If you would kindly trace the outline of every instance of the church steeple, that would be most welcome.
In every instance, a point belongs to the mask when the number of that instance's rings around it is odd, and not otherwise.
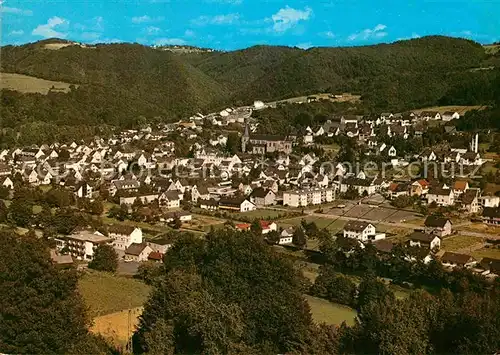
[[[245,153],[246,151],[246,145],[250,139],[249,128],[247,123],[245,126],[245,131],[243,137],[242,135],[241,144],[242,152]]]

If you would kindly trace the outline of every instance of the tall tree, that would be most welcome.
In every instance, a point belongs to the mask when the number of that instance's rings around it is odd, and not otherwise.
[[[76,343],[85,341],[88,334],[89,321],[85,315],[83,303],[77,291],[77,275],[75,270],[66,270],[62,271],[55,268],[50,259],[48,250],[43,243],[35,238],[22,237],[6,232],[0,232],[0,288],[1,292],[0,303],[0,352],[7,353],[54,354],[64,353],[71,350]]]
[[[307,238],[303,229],[301,226],[298,226],[295,230],[293,235],[292,237],[292,243],[298,247],[303,248],[307,243]]]
[[[159,333],[165,335],[179,353],[233,354],[274,353],[298,350],[307,339],[311,323],[309,309],[302,296],[302,290],[299,277],[291,264],[273,251],[262,239],[250,233],[240,233],[227,229],[210,233],[205,241],[189,236],[178,241],[167,253],[164,260],[165,272],[145,307],[135,339],[134,352],[150,351],[154,345],[148,339],[157,339]]]
[[[116,272],[118,265],[118,256],[116,252],[111,245],[105,244],[101,244],[97,246],[97,247],[94,253],[93,259],[89,262],[88,267],[96,270],[110,272]]]

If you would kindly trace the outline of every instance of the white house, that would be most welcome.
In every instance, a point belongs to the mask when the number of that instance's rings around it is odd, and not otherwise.
[[[10,189],[13,189],[14,187],[13,181],[8,176],[3,179],[2,186]]]
[[[256,209],[256,205],[244,197],[239,197],[241,198],[221,198],[219,201],[219,209],[236,211],[241,212],[248,212],[253,211]]]
[[[140,244],[143,240],[143,236],[141,228],[129,226],[123,225],[111,225],[108,228],[109,239],[110,237],[113,241],[113,245],[115,249],[124,250],[129,247],[132,243],[136,243]]]
[[[140,262],[147,261],[149,254],[154,251],[153,250],[147,243],[133,243],[125,249],[124,257],[125,261],[133,261]]]
[[[350,238],[357,239],[363,242],[367,241],[375,236],[376,232],[375,226],[371,223],[359,221],[350,221],[344,226],[343,233],[344,238]]]
[[[427,200],[428,204],[430,204],[434,202],[438,206],[452,206],[455,202],[454,198],[454,194],[452,189],[436,188],[431,188],[427,194]]]
[[[443,121],[450,121],[455,119],[459,119],[460,118],[460,114],[457,112],[449,111],[445,111],[441,116]]]
[[[278,242],[278,244],[282,245],[283,244],[291,244],[293,241],[293,235],[295,231],[293,227],[291,227],[284,229],[281,233]]]
[[[260,223],[262,230],[262,234],[267,234],[273,231],[277,231],[277,224],[274,222],[260,221]]]
[[[409,241],[409,245],[412,246],[424,247],[430,249],[430,250],[439,249],[441,244],[441,239],[437,236],[433,234],[426,233],[420,232],[416,231],[418,232],[414,232],[408,236]]]

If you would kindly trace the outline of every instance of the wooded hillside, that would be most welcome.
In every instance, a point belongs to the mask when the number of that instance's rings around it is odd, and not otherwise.
[[[60,126],[90,125],[94,126],[107,125],[130,127],[146,121],[169,121],[229,105],[252,103],[255,99],[270,100],[322,92],[354,92],[362,95],[362,105],[367,112],[393,111],[441,104],[484,104],[492,100],[490,87],[499,69],[473,70],[497,59],[485,53],[483,46],[469,40],[434,36],[381,45],[341,48],[314,48],[307,50],[286,47],[258,46],[233,52],[175,53],[135,44],[112,44],[89,47],[69,46],[56,50],[44,50],[45,43],[57,41],[53,39],[25,45],[2,47],[1,71],[76,84],[69,93],[51,92],[47,95],[25,94],[3,90],[1,110],[2,126],[14,128],[35,122]]]

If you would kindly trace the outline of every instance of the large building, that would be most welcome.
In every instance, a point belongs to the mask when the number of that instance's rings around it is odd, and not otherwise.
[[[250,135],[249,133],[248,126],[246,126],[244,135],[242,137],[242,152],[246,153],[247,152],[255,154],[261,154],[277,152],[281,152],[289,155],[292,151],[292,141],[285,137],[273,135]],[[251,151],[248,149],[251,144]]]
[[[376,241],[376,229],[374,225],[370,223],[362,221],[353,221],[348,221],[344,227],[343,232],[343,236],[346,238],[350,238],[357,239],[363,242],[365,242],[371,239]],[[382,235],[384,236],[377,239],[382,239],[386,235]]]
[[[318,205],[324,203],[332,202],[335,198],[335,193],[333,188],[318,188],[314,189],[309,189],[289,191],[285,191],[283,194],[283,203],[285,206],[298,207],[305,207],[311,205]]]
[[[113,240],[113,244],[114,248],[121,250],[127,249],[133,242],[138,244],[142,243],[143,235],[141,229],[136,227],[116,224],[108,227],[109,237]]]
[[[56,239],[57,248],[60,250],[63,249],[67,249],[70,255],[74,257],[79,260],[86,260],[88,261],[93,259],[94,253],[98,245],[103,244],[111,244],[112,239],[105,236],[99,233],[100,232],[93,233],[86,231],[81,232],[69,235],[63,239]]]

